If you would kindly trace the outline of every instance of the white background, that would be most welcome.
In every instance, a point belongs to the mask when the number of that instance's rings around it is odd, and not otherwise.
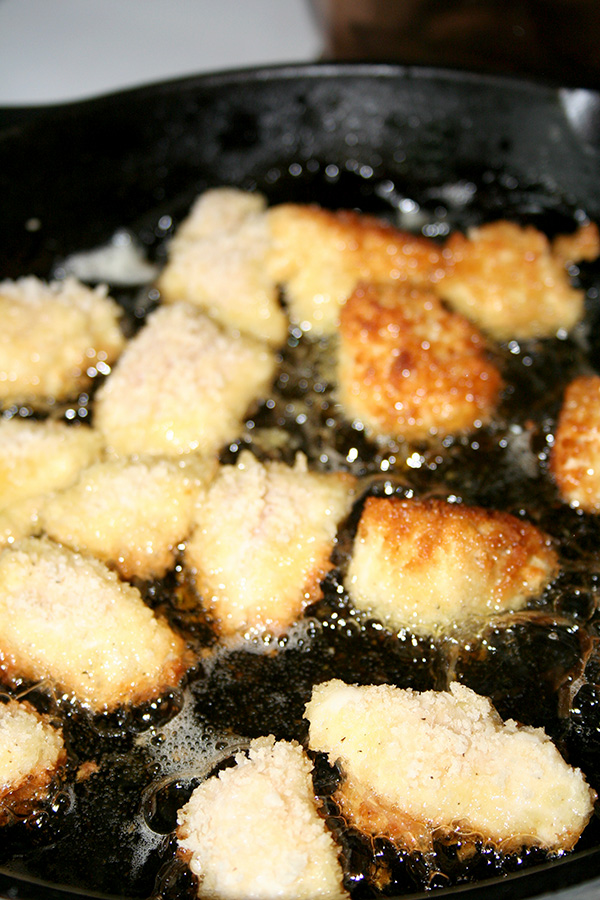
[[[321,52],[321,39],[309,0],[0,0],[0,105],[36,105],[79,99],[145,83],[221,69],[240,68],[257,65],[317,60]]]

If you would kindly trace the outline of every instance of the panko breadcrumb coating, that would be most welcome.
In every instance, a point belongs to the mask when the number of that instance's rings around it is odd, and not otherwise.
[[[267,272],[266,260],[270,238],[266,214],[266,199],[258,193],[253,194],[232,188],[218,188],[207,191],[198,198],[188,216],[178,228],[169,246],[168,259],[157,285],[165,302],[185,300],[202,308],[221,323],[275,345],[283,344],[287,333],[287,318],[280,305],[278,288]]]
[[[100,561],[77,554],[46,539],[30,538],[0,552],[0,673],[4,680],[24,679],[33,682],[47,681],[95,713],[123,705],[148,701],[177,686],[192,661],[183,640],[161,619],[154,616],[137,589],[122,581]]]
[[[426,238],[398,230],[380,219],[347,211],[331,212],[313,205],[282,204],[271,208],[268,213],[271,236],[271,248],[268,260],[270,275],[283,287],[291,318],[296,323],[317,335],[330,335],[336,332],[341,307],[359,282],[407,282],[421,284],[436,279],[442,266],[441,252],[435,243]]]
[[[444,250],[446,268],[444,277],[437,282],[436,290],[454,309],[463,314],[496,340],[539,338],[551,337],[562,331],[568,332],[582,319],[584,312],[584,293],[571,285],[565,266],[566,247],[555,254],[546,236],[532,226],[522,226],[506,221],[498,221],[469,230],[467,237],[457,232],[449,237]]]
[[[595,797],[579,769],[569,767],[542,728],[520,726],[512,720],[502,721],[490,701],[457,682],[446,692],[404,690],[388,685],[354,687],[335,680],[316,686],[304,714],[309,721],[309,748],[328,754],[330,762],[340,764],[344,779],[336,794],[344,816],[366,833],[389,836],[396,844],[412,849],[427,850],[436,832],[450,832],[463,842],[482,840],[510,853],[525,846],[538,845],[555,853],[573,848],[592,814]]]
[[[58,422],[14,418],[0,420],[0,546],[29,535],[39,527],[38,517],[40,509],[50,492],[63,489],[75,481],[80,471],[100,456],[103,444],[100,434],[84,425],[72,426]]]
[[[196,499],[202,484],[209,479],[216,468],[216,460],[197,460],[186,457],[184,461],[154,458],[119,459],[99,462],[84,470],[75,484],[50,498],[44,506],[40,515],[40,523],[44,531],[55,540],[79,552],[88,553],[116,568],[122,577],[147,579],[163,577],[173,565],[179,544],[187,537],[192,525]]]
[[[159,308],[149,317],[145,326],[130,342],[113,371],[96,395],[94,423],[113,450],[122,455],[149,454],[176,456],[194,451],[210,456],[240,433],[243,416],[249,407],[270,385],[275,369],[275,354],[264,345],[250,338],[226,331],[207,316],[188,304],[178,303]]]
[[[208,779],[195,789],[189,801],[179,812],[177,835],[179,848],[199,881],[198,895],[216,900],[312,900],[317,897],[338,900],[345,896],[337,847],[316,809],[311,774],[311,762],[297,742],[274,741],[272,736],[252,741],[248,754],[237,753],[235,765]]]
[[[591,375],[577,377],[568,385],[563,401],[551,455],[551,470],[561,496],[566,503],[590,513],[600,513],[600,376]]]
[[[345,581],[352,602],[360,609],[378,619],[391,629],[404,629],[419,635],[434,635],[465,627],[486,617],[509,610],[519,610],[530,599],[540,594],[557,573],[557,556],[549,538],[532,524],[506,513],[437,500],[408,500],[368,497],[362,512]]]
[[[0,282],[0,317],[2,324],[0,335],[0,405],[29,404],[36,408],[44,408],[49,401],[59,401],[74,397],[91,382],[90,373],[99,364],[107,369],[122,350],[124,338],[119,325],[121,309],[107,294],[105,287],[90,289],[73,278],[47,284],[30,275],[15,281]]]
[[[185,549],[185,560],[204,603],[216,618],[222,633],[229,634],[245,629],[284,631],[302,612],[305,607],[321,597],[320,583],[332,566],[330,558],[340,520],[349,512],[353,498],[354,478],[342,473],[318,473],[308,471],[303,457],[299,456],[293,468],[278,462],[260,463],[250,452],[243,452],[237,465],[224,466],[198,503],[196,528]]]
[[[67,760],[61,731],[51,725],[48,716],[38,713],[28,701],[13,700],[0,703],[0,826],[4,826],[14,819],[19,820],[35,807],[35,803],[44,799],[51,781]]]
[[[431,291],[404,283],[396,285],[359,285],[341,309],[337,368],[338,396],[347,417],[361,421],[371,435],[401,438],[411,441],[427,441],[433,437],[469,431],[489,421],[496,406],[501,385],[500,371],[486,356],[486,342],[477,329],[462,316],[447,310]]]

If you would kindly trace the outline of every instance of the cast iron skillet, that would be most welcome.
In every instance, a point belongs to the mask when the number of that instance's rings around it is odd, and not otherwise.
[[[48,278],[57,262],[72,252],[99,246],[121,228],[127,228],[146,246],[149,256],[162,252],[157,236],[169,216],[174,226],[195,196],[208,187],[225,184],[264,191],[270,201],[315,201],[329,207],[354,207],[391,216],[420,204],[430,222],[460,228],[500,216],[535,221],[551,233],[584,213],[600,221],[600,95],[590,90],[562,89],[494,76],[376,64],[322,64],[209,75],[157,85],[57,108],[0,110],[0,278],[32,273]],[[588,880],[590,898],[600,887],[600,847],[590,846],[566,858],[478,884],[449,889],[441,895],[456,898],[525,898]],[[0,893],[15,900],[65,900],[74,893],[59,883],[31,881],[7,867],[0,871]],[[127,893],[116,878],[110,894]],[[592,320],[600,318],[591,293]],[[591,344],[598,363],[598,343],[595,337]],[[100,857],[89,864],[111,865]]]

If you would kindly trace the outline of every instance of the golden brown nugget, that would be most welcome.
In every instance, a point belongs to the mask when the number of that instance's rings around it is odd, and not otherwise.
[[[148,701],[177,686],[192,662],[184,641],[146,606],[138,590],[122,581],[101,562],[60,547],[47,539],[30,538],[0,552],[0,673],[5,680],[25,679],[30,682],[48,681],[55,688],[94,712],[110,710],[119,706]]]
[[[354,605],[395,630],[404,629],[419,635],[436,635],[463,628],[488,616],[524,607],[528,600],[540,594],[557,573],[557,556],[549,538],[533,525],[507,513],[436,500],[421,501],[368,497],[362,512],[344,584]]]
[[[178,303],[159,308],[149,317],[145,326],[129,343],[111,374],[96,395],[95,424],[110,446],[120,455],[149,454],[175,456],[196,451],[205,455],[212,455],[241,431],[243,416],[249,407],[270,385],[275,369],[275,353],[259,342],[225,330],[204,314],[188,304]]]
[[[0,703],[0,827],[14,820],[20,820],[46,797],[50,784],[66,761],[66,752],[61,731],[50,724],[49,716],[39,714],[28,701],[12,700]]]
[[[376,218],[347,211],[331,212],[313,205],[282,204],[271,208],[268,213],[271,236],[271,249],[268,261],[270,274],[283,287],[291,319],[316,335],[330,335],[336,332],[341,308],[359,282],[427,283],[435,279],[442,264],[441,252],[437,245],[428,239],[401,231]]]
[[[39,527],[39,512],[49,493],[65,488],[75,481],[80,471],[100,456],[103,444],[100,434],[85,425],[70,426],[63,423],[50,421],[38,421],[13,417],[7,420],[0,420],[0,546],[28,535]]]
[[[14,281],[0,282],[0,317],[3,323],[0,338],[0,403],[6,406],[13,404],[28,404],[41,409],[50,401],[70,399],[88,385],[97,366],[106,370],[123,349],[124,338],[119,325],[121,310],[102,287],[90,289],[73,278],[47,284],[32,276]]]
[[[397,285],[359,285],[341,309],[337,366],[338,396],[347,418],[359,420],[371,435],[406,439],[410,441],[427,441],[433,437],[469,431],[489,422],[496,406],[502,382],[498,368],[487,358],[485,340],[475,327],[462,316],[447,310],[431,291],[404,283]]]
[[[444,254],[446,265],[445,275],[436,285],[437,293],[456,310],[466,316],[485,332],[497,340],[543,338],[570,331],[582,318],[584,313],[584,293],[572,286],[564,265],[563,250],[555,255],[546,236],[532,226],[520,226],[507,221],[499,221],[469,230],[467,236],[457,233],[452,234],[446,243]]]
[[[277,900],[311,900],[315,898],[338,900],[345,896],[337,848],[316,808],[312,783],[310,760],[297,742],[274,741],[273,736],[253,740],[247,754],[236,754],[236,765],[205,781],[195,790],[187,804],[179,811],[177,835],[180,851],[199,880],[197,895],[222,900]]]
[[[200,488],[216,469],[216,460],[199,460],[186,458],[185,461],[151,458],[119,459],[99,462],[84,470],[75,484],[50,498],[43,506],[40,516],[40,524],[45,532],[55,540],[79,552],[88,553],[116,568],[122,577],[147,579],[162,577],[173,567],[179,544],[188,536],[192,526],[195,504]]]
[[[187,217],[178,228],[169,246],[167,263],[157,284],[166,303],[183,300],[199,306],[221,323],[275,345],[283,344],[287,333],[288,322],[279,302],[279,292],[274,280],[268,275],[266,262],[270,238],[266,214],[266,200],[262,195],[231,188],[218,188],[207,191],[198,198]]]
[[[236,465],[224,466],[198,503],[197,526],[185,549],[185,560],[204,603],[214,616],[223,635],[247,629],[282,632],[300,616],[304,608],[322,596],[320,583],[332,566],[330,558],[340,520],[349,512],[353,499],[354,478],[345,474],[309,472],[303,457],[299,456],[294,467],[275,462],[261,463],[246,451]]]
[[[551,471],[562,498],[566,503],[590,513],[600,513],[600,376],[591,375],[577,377],[568,385],[563,401],[550,459]]]
[[[400,846],[418,850],[430,849],[435,832],[450,832],[463,842],[483,840],[509,853],[532,844],[557,853],[573,848],[591,816],[595,797],[579,769],[569,767],[542,728],[520,726],[512,720],[502,721],[489,700],[457,682],[446,692],[404,690],[388,685],[358,687],[335,680],[316,686],[304,714],[309,721],[309,747],[327,754],[331,763],[340,764],[344,780],[336,795],[344,815],[357,827],[373,835],[387,835]]]
[[[584,261],[591,262],[597,259],[600,254],[600,234],[597,224],[592,222],[587,222],[576,230],[573,234],[559,235],[552,241],[552,255],[565,266]]]

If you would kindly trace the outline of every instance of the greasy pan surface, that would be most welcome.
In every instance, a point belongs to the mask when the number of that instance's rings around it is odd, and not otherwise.
[[[592,91],[563,90],[505,79],[380,65],[323,65],[208,76],[155,86],[71,106],[39,111],[0,110],[0,278],[32,273],[46,278],[67,254],[101,245],[121,227],[130,230],[160,262],[166,233],[158,226],[168,215],[176,225],[198,192],[223,183],[263,191],[270,201],[317,202],[330,207],[354,207],[396,218],[399,209],[421,208],[434,233],[502,217],[532,222],[549,234],[572,228],[581,213],[600,221],[600,96]],[[127,792],[131,775],[126,736],[112,745],[112,781],[107,778],[105,802],[83,810],[67,841],[59,831],[51,836],[54,853],[31,846],[25,854],[14,836],[0,852],[0,892],[17,900],[62,900],[69,887],[94,895],[149,896],[164,858],[124,840],[115,797],[122,795],[131,815],[138,815]],[[572,856],[552,862],[526,861],[523,869],[499,876],[491,866],[486,882],[445,888],[442,897],[529,897],[600,876],[600,830],[595,821]],[[280,676],[273,670],[251,715],[236,695],[233,683],[220,682],[211,698],[198,690],[197,705],[221,728],[230,715],[234,733],[285,733],[276,704],[296,716],[307,696],[293,702],[274,689]],[[581,768],[598,767],[597,729],[600,725],[595,682],[586,698],[590,715],[564,731],[565,745]],[[591,266],[580,274],[587,292],[591,363],[600,370],[600,277]],[[535,672],[526,672],[533,684],[520,698],[521,707],[502,711],[535,722]],[[104,752],[104,736],[71,738],[83,756],[86,739]],[[390,678],[396,661],[372,674],[367,665],[359,677]],[[433,686],[426,672],[405,682],[417,688]],[[597,580],[591,577],[585,587],[591,605],[596,607]],[[552,695],[542,686],[539,706],[552,706]],[[261,679],[257,654],[246,675]],[[500,680],[518,677],[510,669],[496,672]],[[310,690],[311,671],[303,672],[303,691]],[[548,652],[533,636],[533,654]],[[477,675],[464,661],[464,681]],[[340,656],[340,677],[352,679]],[[137,299],[124,293],[119,298],[127,305]]]

